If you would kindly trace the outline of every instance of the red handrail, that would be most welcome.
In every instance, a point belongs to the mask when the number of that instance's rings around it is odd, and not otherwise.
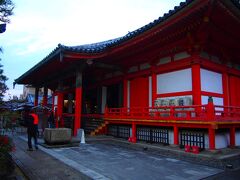
[[[104,116],[105,118],[120,119],[135,119],[144,120],[142,119],[149,120],[187,120],[191,121],[195,120],[204,121],[209,121],[232,120],[239,120],[240,122],[240,107],[228,106],[223,106],[215,105],[212,103],[205,105],[180,106],[171,106],[149,107],[139,107],[125,108],[127,107],[119,108],[106,108],[105,114]]]

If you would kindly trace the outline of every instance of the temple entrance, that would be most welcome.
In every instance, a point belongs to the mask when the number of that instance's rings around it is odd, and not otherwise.
[[[65,95],[64,93],[63,106],[63,113],[72,114],[76,113],[75,112],[75,94],[73,93],[66,93]]]
[[[108,86],[107,87],[107,106],[110,108],[115,108],[122,107],[123,105],[123,87],[122,83],[117,83],[119,84],[115,84]]]
[[[84,90],[83,97],[84,102],[83,113],[86,114],[94,114],[98,113],[98,89],[96,88],[92,89],[89,89],[85,91]]]

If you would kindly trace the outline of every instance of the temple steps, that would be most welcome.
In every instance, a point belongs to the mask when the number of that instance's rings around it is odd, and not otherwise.
[[[104,124],[104,120],[101,118],[84,118],[83,121],[83,128],[86,134],[91,134],[91,132],[93,132],[99,127],[103,124]]]

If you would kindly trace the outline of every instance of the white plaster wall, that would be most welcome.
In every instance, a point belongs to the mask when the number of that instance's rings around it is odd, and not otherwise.
[[[223,93],[222,80],[222,74],[210,71],[205,69],[202,69],[200,70],[201,74],[201,90],[204,91],[218,93],[222,94]]]
[[[235,142],[236,146],[240,146],[240,131],[239,130],[234,133],[236,133],[235,138]]]
[[[174,134],[173,130],[169,130],[168,135],[169,133],[169,144],[174,144]],[[178,137],[180,138],[180,136]],[[181,139],[179,139],[179,140],[180,140]]]
[[[102,95],[101,99],[102,103],[101,102],[102,107],[101,108],[101,112],[104,113],[106,105],[107,99],[107,87],[103,86],[102,87]]]
[[[220,149],[228,147],[230,141],[229,140],[229,133],[216,133],[215,136],[215,147],[216,149]],[[205,148],[208,149],[209,149],[209,137],[207,132],[205,135]]]
[[[228,142],[230,141],[228,139],[229,133],[218,133],[217,135],[216,133],[215,142],[216,149],[226,148],[229,144]]]
[[[191,68],[187,69],[172,72],[168,73],[160,74],[157,75],[157,94],[170,93],[174,92],[191,91],[192,89],[192,83]]]
[[[149,107],[152,107],[152,78],[153,77],[149,76]]]
[[[59,96],[54,96],[54,105],[56,106],[57,105],[58,97]]]
[[[209,149],[209,138],[208,133],[204,133],[205,143],[205,148],[208,149]]]

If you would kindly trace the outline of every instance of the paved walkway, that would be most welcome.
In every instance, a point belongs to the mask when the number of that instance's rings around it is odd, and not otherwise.
[[[90,179],[90,178],[78,171],[69,166],[64,163],[60,163],[56,158],[41,150],[45,149],[40,146],[38,151],[27,151],[27,142],[24,140],[15,136],[14,138],[14,142],[16,146],[16,151],[13,153],[13,157],[16,163],[19,167],[30,180],[36,180],[49,179],[53,180],[56,179],[56,180],[60,179],[65,180],[69,179],[73,180],[82,179]]]
[[[134,149],[116,144],[112,144],[101,140],[96,141],[92,140],[87,144],[82,144],[78,147],[64,148],[56,148],[48,149],[40,146],[38,151],[29,152],[27,150],[26,136],[22,136],[18,137],[14,137],[17,151],[14,154],[15,161],[24,171],[29,178],[30,179],[106,179],[171,179],[201,179],[223,172],[223,170],[188,162],[151,153],[145,150]]]

